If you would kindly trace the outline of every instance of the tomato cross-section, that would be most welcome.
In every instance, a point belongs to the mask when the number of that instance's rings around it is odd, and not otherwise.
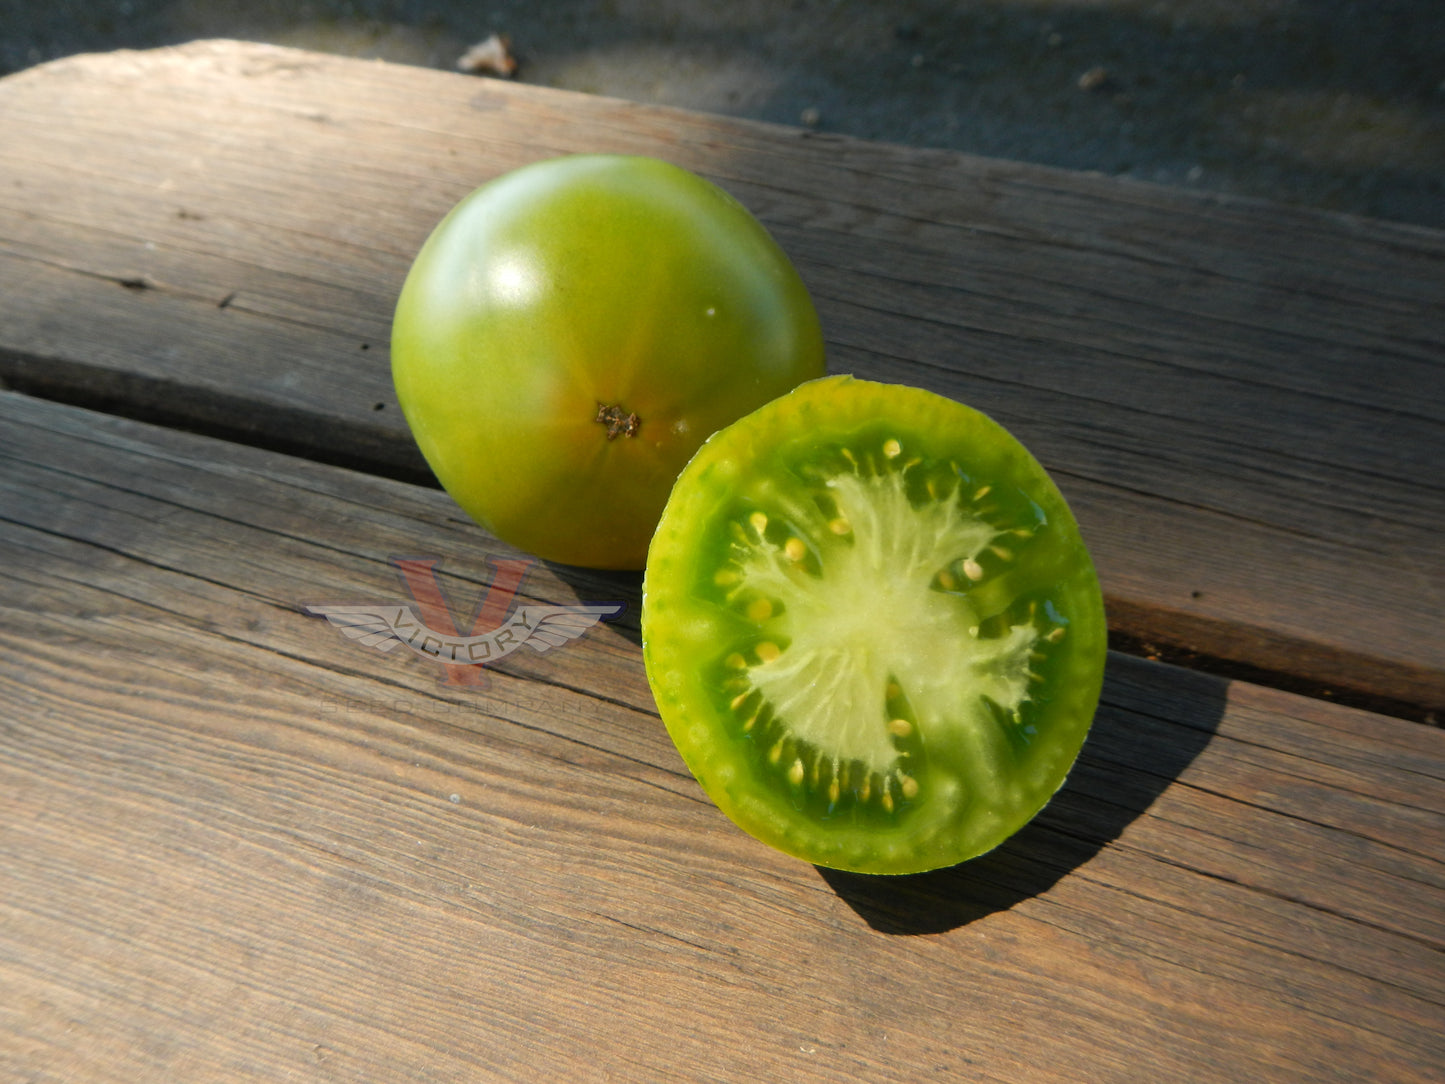
[[[905,873],[951,865],[991,849],[1033,817],[1061,785],[1085,738],[1100,694],[1107,632],[1097,576],[1066,502],[1041,466],[1009,433],[974,409],[919,389],[835,377],[808,383],[723,430],[701,447],[674,487],[647,560],[642,621],[647,672],[667,730],[706,791],[729,816],[759,839],[817,864],[862,872]]]

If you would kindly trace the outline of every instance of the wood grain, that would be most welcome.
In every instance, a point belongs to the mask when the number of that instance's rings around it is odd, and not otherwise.
[[[413,252],[444,211],[479,182],[532,159],[582,150],[658,154],[717,180],[755,210],[797,262],[821,310],[833,370],[922,385],[981,407],[1015,430],[1054,473],[1077,511],[1100,564],[1115,630],[1128,637],[1429,710],[1445,706],[1445,638],[1434,633],[1445,604],[1445,399],[1441,399],[1445,237],[1436,232],[931,151],[900,148],[523,86],[256,45],[208,42],[160,52],[69,58],[0,80],[0,376],[19,388],[415,479],[426,476],[392,398],[386,348],[391,307]]]
[[[436,554],[459,610],[471,603],[506,550],[466,522],[437,491],[5,393],[0,405],[0,1077],[29,1081],[456,1080],[976,1080],[981,1081],[1436,1080],[1445,1061],[1445,736],[1439,730],[1115,654],[1095,730],[1067,786],[1035,822],[998,851],[949,872],[893,880],[824,873],[754,844],[707,803],[670,746],[650,703],[636,640],[637,577],[536,566],[523,583],[527,597],[552,601],[622,597],[630,614],[553,653],[509,655],[481,688],[442,685],[440,666],[366,650],[298,609],[303,602],[398,596],[393,554]]]

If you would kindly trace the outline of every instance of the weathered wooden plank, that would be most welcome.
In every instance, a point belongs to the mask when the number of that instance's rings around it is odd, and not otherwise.
[[[1445,602],[1439,571],[1445,564],[1445,401],[1441,401],[1445,240],[1437,231],[1312,213],[938,152],[881,146],[714,117],[254,45],[204,43],[175,50],[70,59],[0,81],[0,374],[17,386],[415,478],[424,472],[397,413],[388,380],[386,342],[391,305],[412,253],[439,216],[473,185],[547,154],[600,150],[659,154],[717,179],[757,211],[796,259],[821,308],[833,369],[920,384],[980,406],[1014,429],[1058,476],[1097,552],[1115,629],[1129,637],[1408,704],[1424,712],[1445,705],[1445,638],[1430,633]]]
[[[0,395],[0,952],[0,1065],[8,1078],[97,1081],[316,1079],[981,1080],[1433,1080],[1445,1064],[1445,733],[1419,725],[1115,655],[1094,732],[1069,783],[1037,821],[995,853],[951,871],[896,880],[823,873],[753,843],[706,802],[668,742],[651,705],[636,639],[637,577],[537,566],[522,587],[533,600],[624,598],[630,614],[546,656],[519,653],[488,669],[486,687],[442,685],[436,664],[368,651],[298,610],[300,602],[399,596],[391,555],[441,555],[456,602],[468,603],[488,580],[488,558],[517,557],[468,524],[438,491],[7,394]]]

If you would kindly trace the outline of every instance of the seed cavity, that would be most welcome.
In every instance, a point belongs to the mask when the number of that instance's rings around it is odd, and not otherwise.
[[[921,789],[916,777],[897,769],[882,773],[858,771],[858,765],[833,759],[783,736],[771,741],[764,758],[794,788],[802,788],[802,800],[824,800],[830,813],[845,800],[861,805],[872,805],[874,809],[891,815],[900,810],[900,803],[911,801],[917,797]],[[751,732],[767,715],[760,710],[744,723],[744,731]]]

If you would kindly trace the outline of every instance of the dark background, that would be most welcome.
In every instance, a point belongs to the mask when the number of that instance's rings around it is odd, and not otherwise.
[[[204,37],[235,37],[451,69],[468,46],[499,30],[510,36],[525,82],[820,128],[875,139],[942,147],[1445,227],[1445,0],[959,0],[484,0],[478,4],[451,0],[0,0],[0,75],[78,51],[152,47]]]

